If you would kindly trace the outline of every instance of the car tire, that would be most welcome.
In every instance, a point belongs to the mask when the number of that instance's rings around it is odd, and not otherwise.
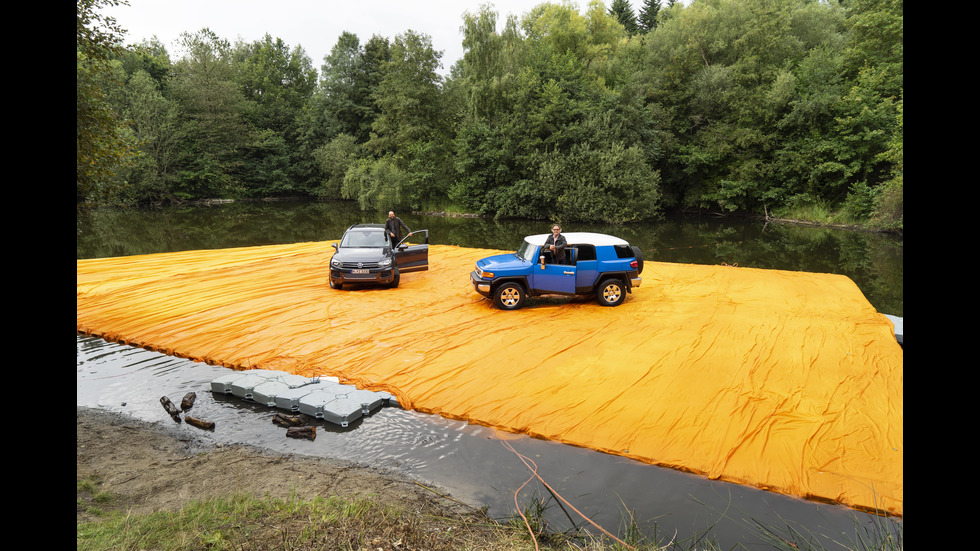
[[[343,288],[343,284],[341,283],[336,283],[333,279],[329,280],[329,286],[333,289],[341,290]]]
[[[400,282],[400,273],[399,271],[396,267],[394,270],[394,274],[392,282],[389,285],[390,288],[397,288]]]
[[[497,308],[504,310],[516,310],[522,307],[526,298],[526,293],[523,287],[518,283],[511,282],[500,285],[494,292],[494,303]]]
[[[602,281],[596,290],[597,301],[604,306],[616,306],[620,304],[625,300],[626,290],[624,283],[616,278],[610,278]]]
[[[638,266],[637,270],[640,275],[643,270],[643,262],[642,253],[641,249],[637,246],[631,246],[632,250],[637,261]]]

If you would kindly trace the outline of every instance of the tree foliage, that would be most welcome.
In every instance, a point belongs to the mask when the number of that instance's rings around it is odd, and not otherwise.
[[[77,0],[76,7],[77,24],[76,49],[76,203],[84,202],[97,193],[112,194],[107,188],[112,182],[115,169],[126,166],[137,153],[136,145],[120,113],[112,107],[107,95],[118,84],[111,60],[121,52],[120,44],[124,31],[113,18],[101,15],[98,11],[101,7],[126,4],[119,0]]]
[[[656,28],[658,24],[658,15],[662,6],[660,0],[644,0],[637,14],[636,19],[639,30],[643,33],[648,33]]]
[[[700,208],[723,211],[773,212],[817,203],[884,226],[902,227],[903,183],[903,22],[901,0],[696,0],[686,5],[669,0],[644,0],[636,13],[626,0],[590,1],[581,10],[569,1],[540,3],[521,15],[500,16],[489,4],[461,17],[463,56],[444,77],[441,56],[425,33],[409,30],[391,39],[375,35],[366,41],[344,32],[316,72],[302,48],[268,35],[256,42],[231,44],[207,29],[183,36],[181,58],[173,60],[156,41],[118,49],[120,29],[95,16],[97,7],[115,0],[79,0],[78,90],[79,198],[96,189],[123,190],[115,196],[134,202],[293,195],[354,200],[364,209],[445,205],[493,216],[622,222],[654,217],[665,209]],[[127,163],[127,144],[139,144],[139,158]]]
[[[630,4],[629,0],[612,0],[611,6],[608,13],[616,18],[616,19],[630,35],[634,35],[641,31],[641,26]]]

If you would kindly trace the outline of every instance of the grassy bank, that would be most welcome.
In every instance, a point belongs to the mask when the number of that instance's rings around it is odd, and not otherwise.
[[[136,515],[113,506],[116,498],[100,490],[97,480],[78,481],[77,506],[85,509],[88,520],[77,523],[77,550],[125,549],[160,550],[208,549],[213,550],[265,549],[409,550],[453,551],[462,550],[531,550],[536,548],[523,522],[499,523],[476,509],[461,515],[435,510],[406,510],[367,498],[317,498],[313,500],[260,498],[238,495],[192,502],[175,512],[165,511]],[[599,541],[575,541],[565,535],[538,533],[535,538],[539,549],[611,549]]]
[[[902,233],[904,229],[901,215],[887,216],[872,216],[867,212],[857,212],[853,209],[843,208],[832,208],[825,203],[815,202],[793,207],[778,209],[772,211],[766,210],[765,217],[769,221],[807,225],[835,227],[847,229],[896,233]]]
[[[541,500],[534,500],[508,522],[498,522],[477,509],[462,513],[439,509],[407,510],[369,498],[343,498],[334,496],[312,500],[260,498],[239,494],[186,503],[179,511],[159,511],[147,514],[132,514],[117,497],[101,490],[98,479],[77,480],[77,506],[85,520],[77,521],[76,549],[81,550],[127,549],[175,551],[188,549],[233,550],[281,549],[286,550],[332,549],[356,551],[575,550],[586,551],[719,549],[708,533],[688,541],[651,541],[637,530],[635,523],[625,522],[618,537],[599,537],[589,532],[557,533],[549,531],[542,516],[546,507]],[[903,546],[902,524],[883,519],[873,528],[859,528],[851,538],[841,541],[787,527],[751,526],[774,549],[852,549],[901,550]]]

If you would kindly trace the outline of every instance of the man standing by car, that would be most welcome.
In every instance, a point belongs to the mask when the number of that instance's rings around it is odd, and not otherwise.
[[[556,264],[565,264],[565,249],[567,245],[566,238],[561,233],[561,227],[555,223],[552,228],[552,235],[548,236],[545,242],[545,248],[550,250],[553,252]]]
[[[396,217],[394,211],[389,211],[387,220],[385,226],[386,231],[391,239],[391,246],[393,247],[399,243],[402,239],[401,228],[404,228],[411,236],[411,231],[400,218]]]

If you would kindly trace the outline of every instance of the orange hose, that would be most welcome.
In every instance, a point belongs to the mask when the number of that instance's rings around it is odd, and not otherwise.
[[[570,503],[566,500],[537,474],[537,466],[534,461],[518,452],[507,442],[501,441],[502,445],[514,453],[528,468],[532,472],[532,477],[527,480],[515,493],[515,506],[517,503],[517,493],[532,479],[536,477],[549,491],[593,526],[608,536],[627,548],[635,551],[635,548],[626,543],[612,534],[579,511]],[[530,525],[518,506],[518,511],[524,519],[530,532]],[[537,550],[537,543],[535,539],[535,547]],[[532,532],[532,540],[534,536]],[[529,466],[528,462],[532,463]]]

